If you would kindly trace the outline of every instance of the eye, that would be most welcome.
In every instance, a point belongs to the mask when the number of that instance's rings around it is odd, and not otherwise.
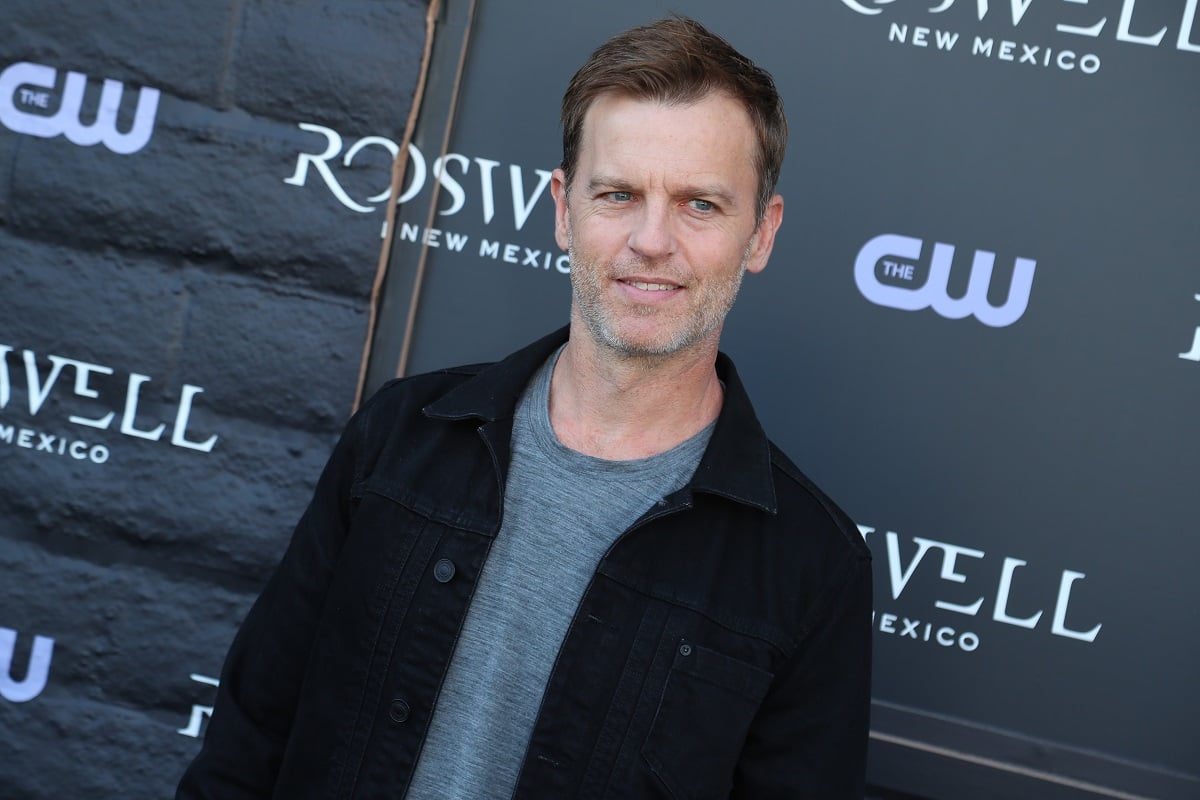
[[[710,212],[714,210],[715,206],[712,202],[702,199],[697,198],[689,201],[689,205],[695,210],[701,212]]]
[[[618,203],[627,203],[633,199],[632,193],[628,191],[615,191],[607,193],[607,198],[612,201]]]

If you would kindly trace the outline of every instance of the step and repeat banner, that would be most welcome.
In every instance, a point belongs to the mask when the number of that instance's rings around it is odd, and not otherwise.
[[[792,137],[780,189],[786,200],[784,225],[768,270],[747,280],[724,336],[767,427],[784,449],[856,519],[876,558],[876,660],[870,781],[933,798],[1200,798],[1200,698],[1196,566],[1200,559],[1200,44],[1198,0],[822,0],[818,2],[527,2],[478,4],[447,149],[441,121],[421,126],[411,147],[368,388],[393,375],[419,264],[424,270],[407,352],[407,372],[496,358],[567,320],[570,266],[554,243],[549,178],[560,157],[557,104],[571,74],[599,42],[621,29],[677,10],[695,16],[774,73],[788,108]]]
[[[166,798],[199,744],[220,666],[236,626],[279,556],[337,434],[352,409],[367,327],[395,141],[404,130],[425,44],[425,5],[422,1],[309,3],[229,0],[188,3],[5,1],[0,18],[0,798]]]

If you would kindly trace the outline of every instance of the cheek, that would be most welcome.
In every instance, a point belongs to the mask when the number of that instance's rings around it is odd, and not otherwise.
[[[609,220],[598,220],[594,217],[581,219],[576,216],[574,225],[569,227],[568,235],[575,249],[587,251],[607,253],[619,248],[626,239],[621,230],[620,226]]]

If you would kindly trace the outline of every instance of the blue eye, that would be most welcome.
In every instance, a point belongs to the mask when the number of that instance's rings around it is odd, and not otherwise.
[[[615,191],[608,194],[609,199],[615,202],[622,203],[629,202],[633,197],[631,192],[625,191]]]
[[[703,212],[708,212],[714,210],[715,207],[713,203],[709,201],[701,199],[694,199],[689,202],[693,209]]]

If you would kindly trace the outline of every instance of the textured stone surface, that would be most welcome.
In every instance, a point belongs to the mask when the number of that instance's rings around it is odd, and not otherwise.
[[[44,666],[33,654],[53,639],[45,686],[30,699],[0,699],[0,798],[167,797],[196,748],[216,676],[234,631],[282,550],[353,402],[379,250],[383,203],[359,213],[342,204],[315,168],[301,186],[291,182],[300,154],[321,154],[328,140],[298,124],[315,123],[345,138],[340,152],[367,135],[400,139],[417,75],[424,34],[423,2],[323,4],[218,2],[190,6],[144,2],[79,4],[14,0],[0,17],[0,70],[24,60],[58,69],[58,85],[42,110],[16,100],[23,113],[55,113],[67,69],[90,76],[78,122],[90,122],[105,78],[125,83],[117,129],[128,130],[140,86],[161,91],[151,139],[133,154],[0,129],[0,574],[0,628],[15,632],[10,671],[0,681],[8,691]],[[362,201],[387,187],[390,165],[388,149],[372,145],[346,165],[335,157],[328,168],[348,195]]]

